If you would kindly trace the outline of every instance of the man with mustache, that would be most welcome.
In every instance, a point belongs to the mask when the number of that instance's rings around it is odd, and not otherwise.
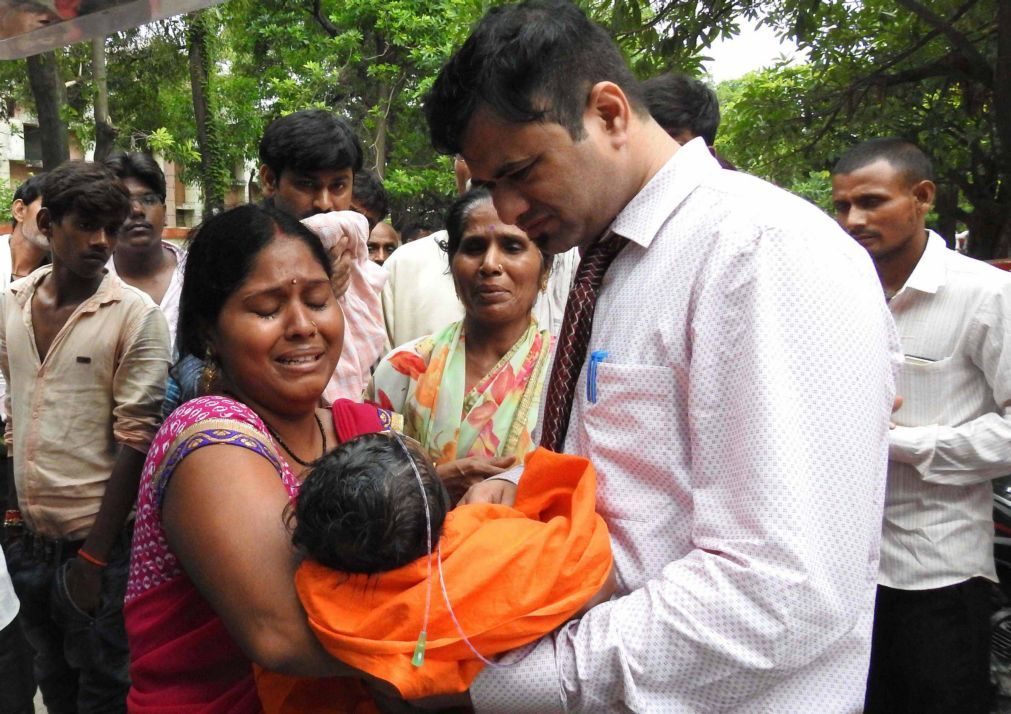
[[[146,292],[161,309],[167,321],[172,345],[174,346],[184,268],[185,251],[162,239],[166,212],[165,204],[166,184],[164,173],[155,160],[147,154],[122,152],[108,157],[104,162],[123,182],[130,196],[130,212],[122,226],[113,255],[106,267],[125,282]]]
[[[866,712],[989,712],[990,583],[998,581],[994,564],[991,480],[1011,471],[1011,275],[948,249],[943,238],[924,226],[936,192],[929,160],[917,146],[900,138],[876,138],[850,148],[833,168],[833,199],[839,224],[871,255],[900,335],[905,359],[896,387],[903,405],[895,412],[890,447],[872,651],[866,706]]]
[[[50,244],[53,262],[8,287],[0,299],[0,366],[10,388],[5,402],[6,438],[24,533],[7,551],[8,565],[20,603],[25,633],[36,653],[35,674],[49,712],[123,712],[129,684],[127,644],[122,615],[132,527],[129,519],[147,449],[158,427],[169,358],[169,335],[164,317],[146,293],[128,285],[105,270],[121,226],[130,212],[130,196],[120,180],[102,164],[71,160],[46,175],[42,189],[43,203],[36,220]]]

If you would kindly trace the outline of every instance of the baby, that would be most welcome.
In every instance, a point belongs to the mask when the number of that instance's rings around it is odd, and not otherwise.
[[[405,700],[465,691],[489,658],[533,642],[613,593],[612,557],[606,525],[595,511],[595,474],[587,459],[538,449],[528,457],[513,505],[483,503],[452,506],[448,493],[420,446],[412,440],[390,434],[366,434],[349,440],[313,465],[288,516],[293,542],[307,557],[296,573],[296,589],[315,635],[331,655],[359,671],[392,684]],[[259,673],[258,686],[266,714],[313,711],[313,700],[325,710],[328,702],[349,700],[348,680],[296,680],[271,673]]]
[[[419,472],[427,499],[433,549],[439,540],[447,513],[451,506],[448,492],[418,443],[412,439],[381,434],[366,434],[350,440],[317,461],[304,481],[289,520],[294,545],[312,559],[329,568],[347,573],[375,574],[393,570],[427,555],[429,546],[424,499],[414,468]]]

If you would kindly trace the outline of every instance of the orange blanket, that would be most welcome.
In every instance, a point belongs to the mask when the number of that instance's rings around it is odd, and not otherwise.
[[[613,561],[605,522],[595,512],[595,473],[586,459],[538,449],[528,457],[514,507],[486,504],[461,506],[448,513],[441,540],[443,571],[450,602],[469,641],[486,657],[509,651],[546,635],[577,613],[606,582]],[[418,669],[410,663],[423,621],[427,571],[426,558],[376,577],[335,572],[313,562],[303,563],[296,576],[296,586],[314,632],[334,658],[392,684],[408,699],[465,691],[483,666],[463,641],[446,608],[433,561],[432,599],[424,664]],[[312,711],[307,700],[313,697],[325,711],[362,711],[360,698],[334,680],[302,680],[264,672],[258,676],[258,686],[267,714],[297,710]]]

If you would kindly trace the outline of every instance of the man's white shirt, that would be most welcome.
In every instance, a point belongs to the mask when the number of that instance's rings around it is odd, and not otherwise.
[[[816,207],[750,176],[721,170],[700,139],[686,144],[617,217],[611,229],[631,241],[608,270],[598,300],[589,350],[607,353],[596,369],[595,401],[591,400],[586,364],[578,381],[565,451],[590,457],[598,472],[598,508],[611,530],[619,589],[616,597],[543,639],[514,667],[484,669],[470,689],[478,711],[795,712],[854,712],[862,707],[870,649],[894,374],[902,355],[868,254]]]
[[[889,587],[914,590],[943,587],[981,576],[997,582],[993,558],[992,479],[1011,473],[1011,274],[949,250],[941,237],[930,231],[925,252],[903,287],[888,303],[900,335],[905,358],[897,388],[905,403],[893,416],[897,426],[892,432],[882,548],[880,582]]]

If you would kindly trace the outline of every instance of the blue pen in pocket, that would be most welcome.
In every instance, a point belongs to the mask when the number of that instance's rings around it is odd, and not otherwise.
[[[608,353],[606,350],[596,350],[591,353],[588,369],[587,382],[587,400],[591,403],[597,403],[597,369],[599,364],[607,359]]]

